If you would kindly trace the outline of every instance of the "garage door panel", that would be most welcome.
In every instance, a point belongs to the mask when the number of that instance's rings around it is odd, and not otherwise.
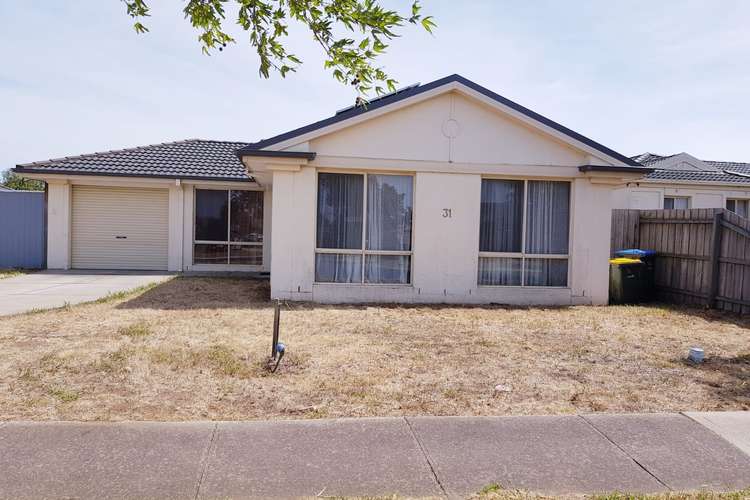
[[[72,205],[72,267],[82,269],[122,269],[167,270],[168,240],[168,191],[163,189],[123,188],[83,186],[74,186]]]

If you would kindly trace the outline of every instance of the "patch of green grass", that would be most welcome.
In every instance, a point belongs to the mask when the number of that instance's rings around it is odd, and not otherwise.
[[[48,389],[48,394],[60,400],[61,402],[66,403],[75,401],[79,398],[79,394],[77,391],[71,390],[65,388],[57,387],[52,388]]]
[[[479,494],[486,494],[499,492],[503,490],[502,486],[496,483],[494,483],[486,486],[480,490]]]
[[[506,490],[497,484],[489,484],[478,493],[470,498],[474,500],[552,500],[558,498],[573,498],[591,500],[746,500],[750,499],[750,489],[731,492],[700,491],[688,492],[673,492],[658,494],[634,494],[614,492],[606,494],[594,495],[567,495],[561,496],[536,494],[520,490]]]
[[[127,336],[134,339],[146,337],[152,333],[150,328],[148,324],[144,321],[140,321],[121,328],[117,331],[120,335]]]
[[[0,279],[4,279],[18,276],[23,275],[28,273],[28,271],[21,269],[0,269]]]
[[[260,369],[252,364],[245,361],[230,347],[218,343],[207,348],[194,350],[181,348],[171,349],[157,348],[149,351],[149,357],[152,363],[165,364],[175,371],[193,369],[209,369],[217,373],[236,378],[247,378],[259,375]]]
[[[93,301],[84,303],[85,304],[103,304],[127,298],[144,293],[174,278],[168,278],[167,280],[159,282],[154,282],[131,289],[118,292],[112,292],[101,298]]]
[[[691,492],[672,492],[661,494],[650,495],[640,494],[614,493],[603,495],[596,495],[589,497],[592,500],[745,500],[750,499],[750,488],[742,490],[731,492],[699,491]]]
[[[249,375],[248,366],[243,360],[239,358],[231,348],[221,345],[215,345],[210,347],[206,355],[212,366],[216,370],[230,377],[241,377]]]

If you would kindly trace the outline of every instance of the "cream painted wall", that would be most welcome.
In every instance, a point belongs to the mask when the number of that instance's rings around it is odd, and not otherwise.
[[[750,199],[750,187],[721,186],[650,183],[639,182],[637,186],[633,185],[616,190],[614,198],[614,208],[649,209],[663,209],[663,197],[668,196],[690,197],[690,208],[725,208],[727,199]]]
[[[477,175],[421,173],[415,174],[413,283],[418,297],[425,301],[450,300],[449,296],[462,298],[476,290],[478,257],[481,177]],[[450,210],[450,216],[446,218],[444,210]]]
[[[271,239],[272,256],[271,261],[271,277],[272,297],[299,300],[312,300],[312,288],[314,277],[315,222],[316,212],[316,169],[304,168],[299,171],[273,171],[272,219],[273,223]]]
[[[47,243],[47,268],[64,270],[70,268],[71,256],[71,185],[66,181],[49,180],[48,184],[47,203],[47,224],[48,228]]]
[[[573,189],[571,244],[570,279],[572,303],[606,304],[608,300],[612,194],[611,185],[593,183],[588,179],[579,179],[574,180]]]
[[[586,163],[586,154],[523,124],[519,121],[469,97],[457,92],[450,92],[406,107],[399,110],[309,141],[309,149],[321,156],[339,156],[355,158],[369,158],[462,163],[536,165],[577,166]]]

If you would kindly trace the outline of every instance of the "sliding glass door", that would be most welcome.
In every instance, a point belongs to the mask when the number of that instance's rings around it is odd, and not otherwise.
[[[195,219],[193,264],[246,265],[261,267],[263,251],[263,201],[264,195],[263,191],[206,189],[195,189]]]

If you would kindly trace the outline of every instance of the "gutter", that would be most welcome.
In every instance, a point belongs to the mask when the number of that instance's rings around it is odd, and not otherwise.
[[[584,172],[607,172],[630,173],[640,173],[647,174],[652,173],[655,169],[647,167],[627,166],[591,165],[583,165],[578,167],[579,171]]]
[[[21,174],[26,173],[43,175],[47,176],[51,175],[88,176],[113,177],[137,178],[198,180],[209,181],[240,182],[255,182],[255,179],[251,177],[244,178],[230,177],[218,177],[179,175],[153,174],[143,174],[131,173],[91,171],[69,170],[37,168],[38,169],[20,166],[16,166],[12,171]]]
[[[309,161],[315,160],[316,152],[288,151],[275,151],[256,149],[246,149],[242,148],[234,152],[241,161],[244,156],[257,157],[288,158],[305,159]]]

